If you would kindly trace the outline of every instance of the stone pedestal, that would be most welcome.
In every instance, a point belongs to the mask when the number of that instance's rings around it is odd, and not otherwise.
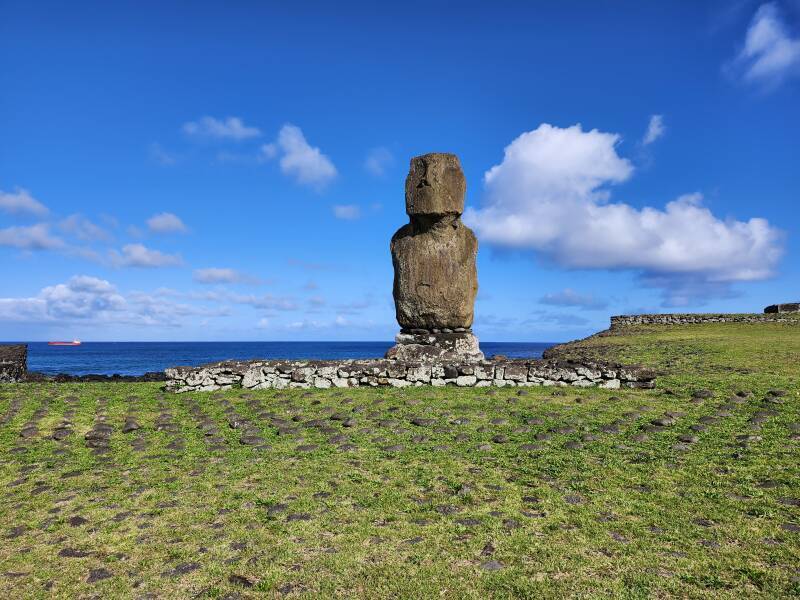
[[[436,362],[455,362],[462,363],[479,362],[484,360],[484,354],[480,351],[477,337],[470,330],[466,332],[413,334],[409,333],[398,333],[395,339],[396,345],[387,351],[386,358],[415,363]]]

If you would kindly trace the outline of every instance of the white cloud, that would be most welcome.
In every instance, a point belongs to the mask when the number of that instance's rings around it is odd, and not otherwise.
[[[567,288],[559,292],[546,294],[538,301],[542,304],[557,306],[565,306],[580,307],[588,309],[602,309],[608,307],[608,302],[602,299],[597,298],[590,294],[581,294],[569,288]]]
[[[172,302],[159,295],[152,295],[140,292],[133,292],[126,297],[109,281],[85,275],[71,277],[67,282],[43,288],[35,297],[19,298],[0,298],[0,321],[43,323],[58,323],[85,322],[93,326],[101,324],[125,324],[139,326],[180,326],[182,319],[188,316],[224,316],[228,314],[226,309],[201,307]]]
[[[364,167],[368,172],[377,177],[384,175],[386,171],[394,162],[394,157],[388,149],[383,147],[380,147],[370,150],[364,162]]]
[[[236,270],[228,268],[221,268],[211,267],[209,268],[196,269],[193,274],[193,280],[199,283],[206,284],[238,283],[247,282],[255,282],[255,279]]]
[[[335,205],[332,207],[334,215],[336,218],[344,220],[355,220],[361,217],[361,210],[359,206],[352,204],[347,205]]]
[[[150,231],[157,233],[183,233],[189,230],[181,219],[173,213],[164,212],[151,216],[146,222]]]
[[[196,121],[188,122],[183,125],[183,131],[188,135],[195,137],[201,137],[232,140],[239,141],[260,136],[261,132],[258,128],[246,126],[240,118],[236,117],[228,117],[220,120],[210,116],[205,116]]]
[[[760,84],[770,88],[777,86],[787,77],[800,74],[800,36],[792,35],[782,17],[776,3],[765,3],[758,8],[748,28],[743,47],[737,56],[726,68],[746,82],[753,84]]]
[[[0,229],[0,246],[7,246],[17,248],[23,250],[56,250],[66,248],[66,244],[61,238],[51,235],[49,225],[45,223],[41,223],[30,226],[17,226]]]
[[[73,214],[58,223],[61,230],[81,240],[90,242],[95,241],[110,241],[112,237],[109,232],[104,229],[83,216],[78,214]]]
[[[299,183],[320,190],[333,180],[337,174],[337,170],[329,158],[317,147],[312,147],[307,141],[301,129],[291,124],[286,124],[280,129],[276,143],[262,146],[262,157],[266,160],[280,156],[279,162],[281,170],[285,175],[292,177]]]
[[[266,329],[270,327],[270,321],[266,318],[262,318],[257,322],[256,327],[259,329]]]
[[[649,121],[647,130],[642,140],[642,145],[648,145],[652,143],[663,136],[666,130],[663,119],[663,115],[652,115]]]
[[[49,214],[49,209],[32,196],[27,190],[18,188],[15,192],[5,192],[0,189],[0,210],[7,213],[15,215],[20,214],[26,214],[39,217],[43,217]]]
[[[536,130],[522,134],[506,148],[503,161],[485,173],[485,203],[479,210],[467,209],[464,219],[484,241],[504,247],[535,250],[560,265],[569,268],[602,269],[629,269],[645,275],[694,277],[709,282],[729,282],[765,279],[772,275],[782,252],[781,246],[782,234],[763,219],[753,218],[747,221],[721,220],[702,205],[702,194],[688,194],[668,203],[664,209],[647,207],[640,209],[621,203],[608,203],[609,193],[603,186],[626,181],[634,170],[629,160],[619,157],[615,148],[620,136],[596,131],[583,131],[579,125],[563,129],[544,124]]]
[[[173,154],[167,151],[158,143],[154,141],[149,148],[149,155],[151,160],[163,166],[171,166],[177,163],[177,157]]]
[[[123,247],[121,253],[114,251],[110,254],[112,263],[116,266],[123,267],[130,267],[153,268],[175,266],[179,266],[183,264],[182,258],[176,254],[166,254],[156,250],[150,249],[142,244],[128,244]]]

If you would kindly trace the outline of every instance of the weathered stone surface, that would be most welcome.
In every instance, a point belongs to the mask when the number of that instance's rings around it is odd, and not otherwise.
[[[391,241],[391,250],[394,269],[394,296],[398,323],[404,329],[469,329],[472,325],[474,313],[474,303],[478,288],[476,263],[477,249],[477,240],[472,231],[463,224],[457,216],[447,216],[430,222],[422,218],[404,226],[396,232]]]
[[[470,332],[461,333],[415,334],[400,333],[395,337],[396,345],[387,351],[386,358],[409,363],[436,363],[440,364],[448,362],[482,361],[484,356],[479,347],[477,338]],[[458,376],[458,370],[449,364],[444,370],[442,374],[445,378],[454,378]],[[447,369],[455,369],[451,376],[446,373]]]
[[[335,380],[339,381],[339,387],[399,387],[427,385],[469,387],[490,386],[551,386],[652,388],[655,375],[653,371],[643,368],[591,362],[576,362],[565,360],[483,360],[478,362],[448,363],[446,374],[444,365],[436,362],[407,362],[383,359],[371,360],[315,361],[232,361],[196,367],[176,367],[166,370],[167,389],[175,392],[206,391],[239,387],[250,389],[277,388],[327,388]],[[311,383],[294,381],[292,377],[300,368]],[[334,372],[340,377],[330,377]]]
[[[0,345],[0,382],[18,382],[24,379],[27,369],[27,345]]]
[[[767,306],[764,310],[764,314],[791,313],[800,313],[800,303],[786,303],[782,304],[779,304]]]
[[[448,153],[429,153],[411,159],[410,168],[405,184],[406,213],[410,216],[432,216],[459,215],[463,212],[466,183],[458,157]]]
[[[800,325],[800,319],[791,315],[782,316],[782,314],[793,311],[773,312],[767,313],[765,309],[765,314],[755,313],[745,313],[741,314],[729,313],[719,313],[657,314],[623,315],[610,317],[611,329],[613,330],[632,325],[684,325],[710,323],[746,323],[779,322]]]
[[[394,270],[393,293],[397,318],[402,330],[395,347],[386,356],[394,359],[416,362],[454,361],[459,362],[483,360],[475,339],[470,330],[474,316],[474,303],[478,288],[476,263],[477,240],[472,231],[461,222],[460,216],[463,211],[466,182],[458,159],[454,154],[433,153],[412,158],[406,182],[406,210],[411,222],[400,228],[392,238],[390,246]],[[437,383],[443,377],[433,376]]]

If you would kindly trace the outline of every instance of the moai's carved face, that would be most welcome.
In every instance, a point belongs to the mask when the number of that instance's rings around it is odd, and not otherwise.
[[[454,154],[442,153],[432,153],[412,158],[405,186],[406,211],[409,216],[432,216],[461,215],[464,209],[464,202],[466,183],[458,157]]]

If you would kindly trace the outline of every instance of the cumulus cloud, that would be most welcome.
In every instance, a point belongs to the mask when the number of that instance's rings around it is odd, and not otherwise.
[[[562,306],[579,307],[587,309],[602,309],[608,307],[608,302],[602,299],[597,298],[590,294],[581,294],[569,288],[567,288],[559,292],[546,294],[538,301],[542,304],[557,306]]]
[[[193,137],[223,139],[239,141],[252,138],[258,137],[262,134],[258,128],[245,125],[241,118],[235,117],[228,117],[220,120],[210,116],[205,116],[196,121],[188,122],[183,125],[183,129],[184,133]]]
[[[262,318],[257,322],[256,327],[259,329],[266,329],[270,327],[270,321],[266,318]]]
[[[109,281],[85,275],[71,277],[67,282],[45,287],[36,296],[17,298],[0,298],[0,321],[43,323],[63,323],[86,322],[93,326],[110,323],[143,326],[153,325],[164,326],[179,326],[182,318],[189,316],[226,316],[227,309],[201,307],[168,301],[164,297],[134,291],[126,297]]]
[[[51,234],[49,225],[45,223],[40,223],[30,226],[16,226],[0,229],[0,246],[4,246],[13,247],[22,250],[52,250],[65,249],[68,245],[60,238]]]
[[[223,268],[212,267],[208,268],[196,269],[193,274],[193,281],[204,284],[246,283],[255,283],[256,279],[250,276],[230,268]]]
[[[189,230],[181,219],[175,214],[167,212],[163,212],[154,215],[146,221],[149,231],[156,233],[183,233]]]
[[[110,233],[84,216],[78,214],[74,214],[62,220],[59,224],[59,228],[66,233],[75,237],[83,241],[91,242],[98,241],[109,241],[113,238]]]
[[[383,147],[378,147],[369,151],[364,162],[364,167],[368,172],[377,177],[384,175],[387,169],[393,165],[394,161],[394,157],[388,149]]]
[[[348,220],[355,220],[361,217],[361,210],[359,206],[352,204],[346,205],[335,205],[332,207],[334,215],[337,219]]]
[[[0,189],[0,210],[9,214],[16,215],[30,215],[38,217],[43,217],[49,214],[48,208],[36,199],[25,189],[18,188],[13,192],[5,192]]]
[[[639,209],[623,203],[611,203],[606,186],[627,180],[634,171],[631,163],[617,154],[618,135],[591,130],[585,132],[579,124],[565,129],[544,124],[535,130],[524,133],[506,147],[503,161],[484,174],[485,196],[482,208],[466,210],[464,219],[484,241],[497,246],[535,251],[563,267],[581,269],[629,269],[643,276],[682,277],[713,283],[760,280],[772,276],[782,253],[782,234],[762,218],[753,218],[746,221],[720,220],[702,205],[702,194],[696,193],[682,196],[670,202],[662,209],[647,207]]]
[[[122,267],[158,268],[162,267],[179,266],[183,264],[182,258],[176,254],[167,254],[160,251],[148,248],[142,244],[128,244],[122,247],[121,253],[116,251],[111,251],[111,261],[114,266]]]
[[[777,86],[788,77],[800,75],[800,36],[789,31],[776,3],[765,3],[758,8],[748,28],[743,46],[737,56],[726,67],[733,75],[750,84],[759,84],[771,88]]]
[[[652,143],[663,136],[666,130],[663,119],[663,115],[651,115],[646,132],[642,140],[642,145],[648,145]]]
[[[299,183],[313,188],[320,191],[337,176],[337,171],[329,157],[322,153],[320,149],[309,144],[300,128],[291,124],[286,124],[280,130],[276,142],[262,146],[261,152],[263,159],[269,160],[280,156],[279,163],[282,172],[286,175],[292,177]]]

